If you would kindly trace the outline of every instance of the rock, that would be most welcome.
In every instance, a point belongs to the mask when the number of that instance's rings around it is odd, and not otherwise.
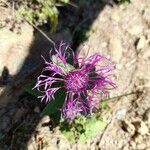
[[[45,133],[48,129],[49,130],[50,117],[49,116],[46,116],[42,117],[38,124],[36,128],[38,131],[43,132],[44,131]]]
[[[52,45],[45,37],[38,32],[34,37],[33,32],[33,27],[32,27],[26,23],[25,24],[21,24],[21,33],[19,34],[12,32],[9,30],[4,28],[0,30],[0,77],[5,68],[7,68],[8,72],[9,73],[7,73],[11,80],[10,81],[6,88],[0,95],[1,95],[0,99],[0,107],[5,106],[11,101],[11,102],[17,100],[17,97],[22,93],[24,84],[21,83],[26,83],[25,79],[26,80],[31,80],[32,77],[37,75],[35,74],[40,70],[43,63],[43,61],[41,57],[41,55],[45,56],[45,54],[48,58],[48,53]]]
[[[145,122],[142,121],[141,124],[140,129],[139,127],[138,132],[142,135],[148,134],[149,130],[145,123]]]
[[[146,41],[145,37],[143,36],[141,36],[138,40],[136,47],[137,50],[139,50],[143,48],[144,48]]]
[[[50,117],[48,116],[44,116],[41,120],[40,122],[41,124],[44,123],[49,123],[50,121]]]
[[[8,70],[10,75],[15,75],[20,69],[26,58],[29,54],[29,50],[32,42],[33,40],[33,28],[30,26],[26,24],[22,26],[22,32],[21,34],[17,34],[7,29],[1,29],[0,32],[0,51],[1,49],[0,56],[0,74],[1,74],[5,66]]]
[[[127,108],[120,108],[120,109],[116,111],[116,117],[119,121],[120,120],[124,119],[127,112]]]
[[[142,33],[143,29],[143,26],[141,25],[136,25],[132,26],[132,27],[128,29],[128,32],[132,35],[137,35],[141,33]]]
[[[40,109],[37,105],[34,109],[34,112],[39,113],[40,113]]]

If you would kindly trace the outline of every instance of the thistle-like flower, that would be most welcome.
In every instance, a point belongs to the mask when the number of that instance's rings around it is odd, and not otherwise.
[[[38,78],[35,88],[42,92],[43,95],[38,97],[43,101],[47,102],[55,100],[54,95],[58,90],[63,89],[66,95],[64,103],[61,109],[61,114],[62,112],[63,117],[69,120],[73,120],[76,116],[80,114],[84,115],[88,115],[92,113],[96,107],[100,103],[101,99],[99,95],[103,95],[107,96],[110,92],[110,91],[116,87],[111,78],[113,74],[115,67],[108,58],[97,53],[89,57],[82,58],[78,58],[77,54],[75,54],[71,48],[65,43],[61,42],[58,48],[54,48],[55,55],[52,55],[52,49],[50,52],[50,57],[48,62],[43,58],[45,62],[45,66],[41,74]]]

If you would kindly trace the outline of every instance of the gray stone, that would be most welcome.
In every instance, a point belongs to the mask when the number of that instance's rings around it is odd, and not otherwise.
[[[46,123],[50,122],[50,117],[49,116],[45,116],[41,119],[40,123],[43,124],[41,123]]]
[[[119,120],[121,120],[125,118],[127,112],[127,108],[121,108],[117,110],[115,116],[116,114],[116,118]]]

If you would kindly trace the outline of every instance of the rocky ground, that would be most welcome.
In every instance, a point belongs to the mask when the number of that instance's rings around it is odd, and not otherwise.
[[[109,100],[110,111],[104,110],[102,114],[107,122],[108,124],[104,131],[100,133],[94,138],[90,140],[85,144],[80,144],[79,142],[71,143],[63,136],[58,127],[52,127],[52,120],[47,116],[40,118],[41,107],[36,98],[33,98],[22,90],[23,84],[31,81],[31,77],[35,76],[41,66],[39,64],[39,59],[41,53],[46,53],[51,45],[46,39],[42,37],[39,33],[35,34],[32,26],[24,23],[17,27],[12,32],[10,28],[12,22],[5,25],[6,21],[6,16],[12,16],[7,14],[11,14],[11,10],[1,5],[0,22],[2,27],[0,30],[0,47],[1,51],[0,56],[0,72],[2,73],[0,85],[1,96],[0,99],[0,150],[7,150],[11,149],[18,150],[23,149],[34,150],[53,150],[57,149],[64,150],[76,149],[95,150],[150,150],[150,65],[150,0],[131,0],[130,4],[115,5],[112,1],[108,2],[104,0],[102,4],[97,1],[90,7],[81,5],[81,9],[73,8],[72,16],[67,15],[67,11],[62,16],[64,15],[67,21],[61,21],[57,34],[50,36],[56,41],[62,38],[72,43],[79,50],[89,49],[89,55],[96,52],[99,52],[110,56],[114,63],[116,63],[116,78],[115,78],[118,88],[109,96],[113,99]],[[83,36],[83,30],[84,32],[84,37],[80,40],[76,38],[77,33]],[[89,26],[87,31],[87,22]],[[43,52],[42,51],[44,47],[45,51]]]

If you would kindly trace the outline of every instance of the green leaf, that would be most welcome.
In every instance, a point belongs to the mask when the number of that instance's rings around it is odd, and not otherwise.
[[[54,123],[58,124],[59,122],[60,124],[61,116],[61,112],[60,111],[58,112],[57,110],[57,112],[50,115],[50,116]]]
[[[81,134],[79,139],[80,141],[80,143],[85,143],[87,140],[87,138],[85,134]]]
[[[49,102],[44,109],[41,114],[42,116],[45,115],[49,115],[59,112],[63,105],[65,100],[65,92],[62,90],[58,90],[60,91],[56,92],[55,96],[54,94],[54,99]]]
[[[35,82],[33,81],[32,83],[26,84],[23,88],[26,92],[36,97],[37,97],[41,95],[43,94],[39,91],[35,89],[32,88],[35,86]]]
[[[75,134],[74,136],[73,132],[69,131],[71,132],[65,131],[63,131],[63,133],[68,140],[71,141],[75,141]]]
[[[62,71],[63,70],[66,72],[68,72],[74,69],[74,68],[71,64],[67,63],[65,66],[64,64],[60,59],[56,59],[56,56],[54,55],[52,55],[52,59],[53,63],[57,64],[61,69],[62,67]]]
[[[109,109],[108,101],[105,101],[105,100],[101,102],[100,105],[101,108],[107,110]]]
[[[105,128],[106,124],[103,120],[98,117],[96,117],[96,114],[95,116],[91,116],[89,119],[88,117],[84,125],[85,133],[83,134],[87,137],[85,138],[88,139],[97,135],[97,133],[101,131]],[[79,139],[82,141],[83,143],[83,139]]]
[[[73,139],[69,137],[72,137],[72,133],[74,135],[74,139],[79,139],[80,144],[81,143],[84,143],[89,139],[95,136],[100,132],[106,127],[106,123],[99,117],[95,115],[92,116],[87,118],[83,116],[81,116],[76,119],[75,120],[73,124],[72,125],[68,131],[67,127],[65,130],[66,125],[65,127],[62,123],[61,125],[63,126],[62,131],[64,135],[65,135],[68,140],[72,140]]]
[[[50,19],[51,25],[51,32],[55,32],[58,24],[58,11],[56,7],[50,7],[52,8],[47,7],[48,15]]]

